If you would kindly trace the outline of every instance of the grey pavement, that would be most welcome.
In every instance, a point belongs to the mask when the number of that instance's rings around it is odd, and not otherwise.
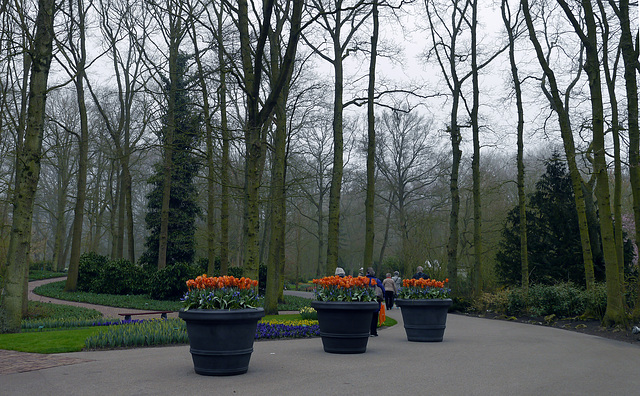
[[[397,326],[381,330],[377,338],[370,338],[366,354],[340,355],[324,353],[320,338],[255,342],[248,373],[230,377],[208,377],[194,374],[188,346],[180,346],[72,353],[57,355],[62,359],[72,360],[67,365],[20,373],[0,375],[0,395],[7,395],[161,395],[187,394],[194,395],[416,395],[633,395],[640,391],[640,348],[634,345],[554,328],[454,315],[449,315],[444,341],[439,343],[414,343],[406,340],[400,310],[394,309],[386,313],[399,322]]]

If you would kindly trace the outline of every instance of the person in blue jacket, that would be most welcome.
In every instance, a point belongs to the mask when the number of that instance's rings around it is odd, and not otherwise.
[[[370,330],[370,336],[376,337],[378,336],[377,329],[379,312],[381,308],[381,302],[384,300],[385,290],[381,280],[375,277],[375,272],[373,268],[369,267],[367,271],[366,277],[369,278],[369,285],[376,288],[376,297],[378,304],[378,308],[372,315],[371,325]]]

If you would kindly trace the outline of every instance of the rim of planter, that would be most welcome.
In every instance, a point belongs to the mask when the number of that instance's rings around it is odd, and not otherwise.
[[[190,309],[186,311],[184,309],[180,309],[178,313],[179,317],[185,320],[194,320],[205,319],[208,317],[214,316],[218,319],[224,320],[225,319],[238,319],[242,318],[259,319],[265,316],[264,308],[260,307],[258,308],[250,308],[226,310],[222,309]]]
[[[348,301],[319,301],[315,300],[310,303],[313,308],[324,308],[346,310],[365,310],[369,309],[373,311],[378,309],[379,305],[377,301],[364,302],[356,301],[358,302]]]
[[[452,305],[453,302],[451,298],[446,299],[396,299],[395,301],[398,306],[404,305],[407,306],[432,305],[440,305],[447,306]]]

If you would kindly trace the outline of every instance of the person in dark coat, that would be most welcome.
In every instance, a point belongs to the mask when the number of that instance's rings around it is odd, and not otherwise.
[[[372,267],[368,267],[366,277],[369,278],[369,285],[376,288],[376,297],[378,304],[378,308],[372,315],[371,325],[370,330],[370,336],[378,337],[377,329],[379,312],[381,308],[381,302],[384,300],[385,290],[381,280],[375,277],[375,272]]]
[[[430,279],[430,277],[428,274],[424,273],[423,272],[423,267],[418,265],[416,274],[414,274],[413,279]]]

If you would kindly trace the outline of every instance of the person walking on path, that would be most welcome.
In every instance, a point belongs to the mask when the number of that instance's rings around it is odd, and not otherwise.
[[[428,274],[424,273],[423,272],[423,267],[418,265],[416,274],[414,274],[413,279],[430,279],[430,277]]]
[[[375,277],[375,272],[372,267],[368,267],[366,277],[369,278],[369,285],[375,288],[376,292],[376,299],[378,303],[378,308],[372,315],[371,325],[370,330],[370,335],[376,337],[378,336],[377,329],[379,312],[381,308],[381,303],[384,299],[385,294],[385,290],[381,280]]]
[[[398,290],[395,282],[392,278],[390,273],[387,273],[385,279],[382,283],[385,290],[385,301],[386,309],[389,310],[393,308],[395,295],[397,294]]]
[[[394,276],[392,276],[392,278],[396,286],[396,295],[398,290],[399,291],[402,286],[402,279],[399,274],[399,271],[394,271]]]

